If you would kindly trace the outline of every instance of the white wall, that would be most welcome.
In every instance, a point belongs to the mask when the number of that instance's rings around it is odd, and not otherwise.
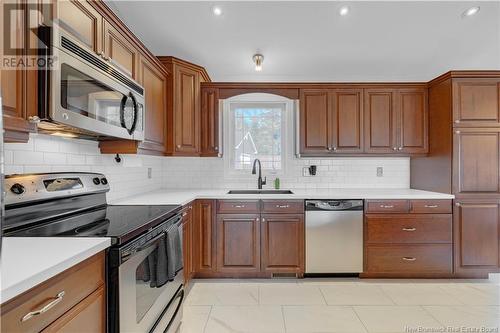
[[[98,148],[98,143],[94,141],[71,139],[39,134],[32,134],[28,143],[11,143],[5,144],[5,174],[24,173],[69,172],[97,172],[105,174],[109,181],[111,189],[108,195],[108,200],[114,200],[135,194],[160,188],[162,184],[162,157],[154,157],[130,155],[121,155],[123,161],[119,164],[114,161],[114,155],[101,154]],[[148,168],[151,168],[151,179],[148,178]]]

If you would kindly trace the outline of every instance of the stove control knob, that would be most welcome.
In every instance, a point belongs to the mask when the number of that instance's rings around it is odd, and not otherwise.
[[[93,182],[95,185],[99,185],[100,183],[100,179],[96,177],[94,179],[93,177]]]
[[[24,193],[25,191],[25,190],[24,186],[18,183],[16,183],[12,185],[10,189],[11,192],[17,195],[20,195]]]
[[[107,179],[105,178],[101,178],[101,180],[100,180],[102,185],[107,185],[108,183]]]

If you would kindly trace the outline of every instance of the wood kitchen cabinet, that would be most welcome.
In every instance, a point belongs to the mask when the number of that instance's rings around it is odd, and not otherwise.
[[[394,89],[366,89],[364,98],[365,110],[365,153],[400,154],[425,154],[428,150],[428,124],[427,93],[424,88],[416,88]]]
[[[364,272],[360,275],[364,277],[451,277],[453,272],[453,249],[452,200],[366,200],[365,204],[364,231]]]
[[[105,261],[105,253],[101,252],[51,278],[1,305],[1,332],[7,332],[85,332],[106,332]],[[28,318],[26,315],[30,312],[35,311],[45,306],[51,302],[56,302],[48,312]]]
[[[219,134],[222,129],[220,127],[219,94],[219,90],[216,88],[202,88],[201,89],[201,151],[200,155],[209,157],[212,156],[222,156],[221,143],[219,139]]]
[[[26,70],[14,67],[10,69],[5,66],[0,72],[0,86],[2,98],[4,137],[5,142],[27,142],[29,138],[29,133],[35,131],[35,124],[30,121],[30,117],[37,114],[37,72],[33,70]],[[30,45],[35,45],[36,40],[35,36],[27,34],[27,28],[24,23],[28,18],[25,9],[27,5],[27,1],[21,0],[8,2],[9,4],[19,10],[11,12],[16,15],[10,15],[13,40],[11,40],[12,54],[3,54],[7,60],[8,58],[20,59]],[[5,3],[0,10],[0,15],[4,16]]]
[[[470,194],[486,196],[496,196],[500,195],[500,128],[454,128],[454,157],[455,173],[453,185],[453,192],[458,195],[465,195]]]
[[[194,247],[193,232],[193,207],[194,203],[189,203],[183,207],[182,211],[183,239],[182,245],[183,245],[184,283],[185,286],[189,286],[190,281],[193,277],[195,271],[193,259],[194,257],[193,245]]]
[[[140,55],[139,51],[128,38],[124,36],[120,30],[106,20],[103,20],[104,42],[104,46],[103,50],[105,58],[109,58],[112,63],[133,78],[137,80],[138,70],[139,63],[139,59]],[[144,86],[144,80],[140,83]]]
[[[498,272],[500,267],[500,213],[499,206],[500,202],[498,198],[485,200],[477,199],[461,199],[455,201],[454,221],[455,257],[455,269],[458,276],[475,276],[482,277],[492,272]]]
[[[305,266],[305,235],[304,214],[262,214],[261,219],[261,265],[263,271],[269,271],[275,273],[296,273],[300,275],[304,272]]]
[[[195,272],[195,276],[206,273],[210,274],[216,271],[216,254],[215,249],[217,245],[216,241],[215,200],[196,200],[194,207],[193,249],[193,263]]]
[[[257,214],[219,214],[216,221],[217,227],[217,233],[216,237],[217,241],[217,272],[224,273],[255,273],[260,272],[260,216]]]
[[[178,156],[200,156],[200,123],[201,119],[200,96],[200,81],[211,81],[203,68],[185,61],[172,57],[158,57],[162,63],[172,75],[168,77],[167,86],[167,127],[166,154]]]
[[[453,80],[452,86],[453,102],[453,124],[457,127],[469,126],[478,127],[496,127],[500,126],[500,78],[479,78],[460,78]]]
[[[339,153],[361,153],[363,150],[363,120],[362,89],[301,89],[300,94],[300,131],[301,141],[300,151],[301,155],[320,155],[324,156]]]

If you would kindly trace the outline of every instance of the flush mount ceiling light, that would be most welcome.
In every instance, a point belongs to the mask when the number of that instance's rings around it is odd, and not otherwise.
[[[480,7],[479,6],[475,6],[468,9],[462,13],[462,18],[468,17],[472,16],[476,14],[480,11]]]
[[[342,6],[339,10],[339,15],[344,16],[346,16],[349,12],[350,10],[349,6]]]
[[[215,16],[219,16],[222,15],[222,9],[220,7],[216,6],[215,5],[212,9],[212,11]]]
[[[252,58],[255,64],[255,71],[262,71],[262,65],[264,58],[265,57],[261,54],[255,54]]]

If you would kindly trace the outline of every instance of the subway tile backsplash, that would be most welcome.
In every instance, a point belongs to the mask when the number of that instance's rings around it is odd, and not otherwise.
[[[134,155],[121,155],[122,160],[121,164],[116,163],[113,155],[100,153],[97,142],[85,140],[71,139],[39,134],[33,134],[28,143],[17,143],[5,144],[5,165],[6,174],[48,172],[67,172],[72,171],[104,173],[111,183],[111,189],[108,198],[114,200],[140,193],[158,189],[195,188],[213,189],[224,188],[256,188],[256,176],[247,171],[237,174],[226,169],[224,159],[216,158],[138,156]],[[290,156],[286,162],[286,171],[278,176],[281,181],[281,188],[303,189],[326,188],[408,188],[410,176],[409,158],[379,157],[298,159]],[[311,165],[317,165],[317,176],[303,177],[303,168]],[[263,170],[263,176],[267,176],[267,184],[264,188],[272,188],[275,175]],[[377,177],[377,167],[383,167],[383,177]],[[148,177],[148,169],[151,169],[151,178]]]
[[[121,164],[116,163],[113,155],[101,154],[98,147],[98,142],[86,140],[71,139],[39,134],[32,134],[28,143],[11,143],[5,144],[5,168],[6,174],[25,173],[68,172],[99,172],[105,174],[111,184],[111,190],[107,197],[110,201],[140,193],[162,188],[162,157],[127,155],[121,155],[122,160]],[[152,169],[151,178],[148,178],[148,168]]]

